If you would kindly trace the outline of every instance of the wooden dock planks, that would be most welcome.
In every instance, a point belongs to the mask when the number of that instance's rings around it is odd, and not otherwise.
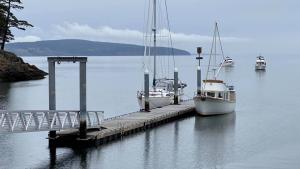
[[[181,118],[186,116],[193,115],[195,111],[194,103],[190,99],[190,101],[183,102],[179,105],[171,105],[151,110],[151,112],[135,112],[107,119],[103,121],[101,125],[101,129],[90,129],[87,134],[87,139],[79,139],[79,134],[78,130],[72,129],[73,130],[62,131],[58,133],[56,138],[51,140],[53,145],[58,146],[68,147],[72,147],[98,145],[104,144],[117,139],[137,132],[146,130],[146,129],[155,127],[161,124]]]

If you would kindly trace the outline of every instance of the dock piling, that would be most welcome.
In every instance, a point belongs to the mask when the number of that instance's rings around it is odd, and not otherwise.
[[[144,102],[145,107],[146,108],[144,108],[146,112],[149,112],[150,111],[149,98],[149,71],[146,69],[144,73],[144,90],[145,94],[144,92],[145,104]]]
[[[174,104],[177,105],[179,104],[178,93],[178,70],[179,69],[175,68],[174,73]]]
[[[49,80],[49,110],[56,110],[56,97],[55,76],[55,62],[51,61],[49,61],[48,64]],[[54,144],[52,144],[52,139],[56,137],[56,132],[54,129],[53,131],[49,131],[49,144],[50,146]],[[49,118],[54,118],[52,117],[51,117]]]
[[[80,137],[81,139],[85,139],[86,138],[87,128],[86,120],[87,116],[86,103],[86,62],[80,62],[80,96],[80,130]]]
[[[202,49],[202,47],[197,47],[197,51],[198,57],[195,58],[198,60],[199,64],[197,68],[197,95],[201,95],[201,66],[200,68],[201,59],[203,59],[203,57],[201,57]]]
[[[197,68],[197,94],[200,95],[201,93],[201,69],[199,65]]]

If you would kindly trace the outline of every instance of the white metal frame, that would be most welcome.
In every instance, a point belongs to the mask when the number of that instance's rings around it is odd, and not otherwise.
[[[68,129],[78,129],[80,125],[80,111],[68,110],[39,110],[17,111],[12,111],[0,110],[0,133],[19,132],[26,132],[49,131],[56,131]],[[101,123],[104,118],[104,111],[87,111],[87,128],[99,128]]]

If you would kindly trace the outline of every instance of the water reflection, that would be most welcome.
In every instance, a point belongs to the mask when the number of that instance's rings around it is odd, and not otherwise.
[[[11,87],[11,84],[9,83],[0,83],[0,109],[4,109],[5,110],[7,108],[8,102],[9,91]]]
[[[255,70],[257,77],[260,79],[264,78],[266,73],[266,70]]]
[[[265,77],[266,74],[266,70],[255,70],[256,78],[256,83],[257,81],[256,85],[257,83],[260,87],[257,88],[261,88],[261,87],[264,83],[263,82],[265,81],[266,75]]]
[[[89,168],[88,162],[91,161],[91,156],[88,156],[88,153],[90,153],[94,152],[89,149],[68,149],[69,151],[63,153],[59,153],[62,151],[66,151],[66,149],[63,149],[49,148],[50,157],[49,162],[41,164],[39,168],[47,168],[51,169],[66,168],[64,167],[71,168],[80,168],[84,169]]]
[[[173,168],[177,168],[175,167],[179,165],[177,164],[178,158],[178,150],[179,142],[178,144],[179,138],[179,123],[180,122],[176,121],[174,123],[174,136],[173,143],[174,141],[173,148],[173,154],[172,158],[173,164],[172,163],[173,167]]]
[[[195,153],[197,157],[197,163],[199,168],[205,167],[212,168],[224,165],[228,159],[233,156],[233,150],[235,131],[235,113],[224,115],[219,116],[203,117],[195,117],[195,132],[194,141],[196,145],[197,149]]]
[[[225,66],[224,68],[224,72],[227,73],[229,73],[234,70],[234,66]]]
[[[223,67],[220,72],[220,78],[226,82],[226,83],[231,85],[235,83],[236,81],[234,77],[235,69],[236,68],[232,66],[230,67]]]
[[[52,147],[54,146],[50,147],[49,148],[50,162],[49,168],[51,169],[55,168],[57,158],[55,157],[57,157],[56,154],[56,147]]]
[[[145,141],[144,156],[144,167],[145,169],[149,168],[149,159],[150,147],[151,149],[150,144],[150,132],[148,129],[145,133],[145,138],[144,142]]]

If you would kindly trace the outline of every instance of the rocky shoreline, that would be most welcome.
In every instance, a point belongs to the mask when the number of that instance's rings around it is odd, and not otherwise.
[[[5,51],[0,51],[0,79],[1,81],[10,82],[33,80],[44,79],[47,74],[47,73],[39,69],[34,65],[30,65],[30,64],[24,62],[23,59],[17,56],[13,53]]]

